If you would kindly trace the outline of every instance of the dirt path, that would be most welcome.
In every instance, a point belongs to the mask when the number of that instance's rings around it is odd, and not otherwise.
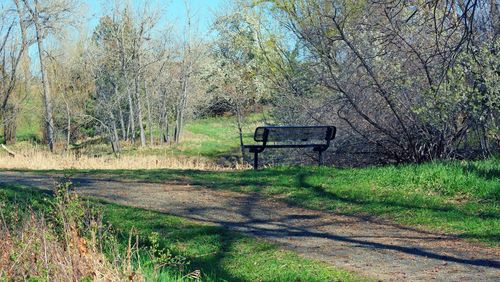
[[[334,265],[383,280],[412,281],[500,281],[500,249],[471,243],[445,235],[420,231],[388,222],[359,216],[346,216],[292,207],[280,202],[262,198],[256,194],[245,194],[223,191],[216,191],[194,186],[144,183],[97,179],[90,177],[80,177],[72,179],[81,194],[96,197],[119,204],[155,210],[195,220],[219,225],[277,243],[310,258],[325,261]],[[14,183],[45,188],[53,187],[54,181],[51,177],[24,173],[0,172],[0,183]]]

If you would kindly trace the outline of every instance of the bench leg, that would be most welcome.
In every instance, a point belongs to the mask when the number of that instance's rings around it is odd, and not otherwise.
[[[254,152],[254,161],[253,166],[254,170],[257,170],[258,168],[258,152]]]
[[[318,151],[318,165],[321,166],[323,165],[323,151],[319,150],[321,151]]]

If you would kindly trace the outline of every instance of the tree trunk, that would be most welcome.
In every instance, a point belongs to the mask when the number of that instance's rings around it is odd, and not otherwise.
[[[71,139],[71,115],[69,105],[67,102],[68,101],[65,101],[66,105],[67,115],[67,148],[69,148]]]
[[[111,111],[110,115],[111,119],[111,125],[110,140],[113,152],[113,153],[117,153],[120,152],[119,136],[116,124],[115,116]]]
[[[134,112],[133,101],[132,96],[130,92],[130,88],[128,84],[127,85],[127,89],[129,108],[129,122],[130,126],[129,128],[131,132],[130,133],[132,144],[135,144],[135,123]]]
[[[240,146],[241,152],[241,157],[240,162],[243,163],[243,161],[245,158],[245,154],[243,138],[242,121],[242,117],[241,108],[238,101],[235,104],[237,120],[237,125],[239,133]]]
[[[3,128],[4,143],[8,145],[10,144],[14,144],[16,142],[17,120],[17,110],[12,106],[8,106],[2,113],[1,118],[2,116]]]
[[[130,116],[127,122],[126,132],[126,136],[125,140],[128,141],[130,136],[131,126],[131,125]]]
[[[169,124],[167,106],[167,95],[165,90],[163,88],[162,93],[162,101],[159,125],[159,127],[161,131],[161,136],[162,142],[167,143],[171,142],[170,141],[169,130]]]
[[[179,105],[176,110],[176,121],[174,132],[174,141],[175,143],[179,143],[180,141],[181,132],[183,123],[183,112],[182,105]]]
[[[164,127],[163,125],[164,130],[163,137],[163,141],[168,144],[169,143],[170,143],[169,123],[168,116],[169,115],[165,115],[164,118]]]
[[[148,113],[148,129],[150,137],[150,145],[153,146],[154,144],[153,128],[152,123],[152,116],[151,107],[150,96],[148,90],[146,81],[144,79],[144,88],[145,92],[146,104]]]
[[[142,117],[143,119],[142,110],[142,105],[140,97],[139,88],[138,78],[137,75],[134,81],[135,87],[135,94],[137,102],[138,121],[140,129],[140,133],[141,147],[145,147],[146,145],[146,140],[143,122]]]
[[[123,141],[124,140],[126,140],[127,136],[127,132],[125,126],[124,118],[122,108],[121,110],[121,106],[117,107],[119,108],[120,124],[122,136]]]
[[[178,104],[176,108],[176,124],[174,132],[174,142],[179,144],[180,140],[182,131],[184,115],[184,111],[187,104],[187,95],[188,95],[187,91],[188,85],[189,73],[187,72],[184,76],[181,83],[181,91],[179,100]]]
[[[49,80],[48,75],[45,70],[45,59],[43,55],[44,51],[42,39],[43,33],[42,27],[39,21],[38,12],[38,4],[36,1],[34,7],[34,12],[32,13],[33,21],[35,26],[37,46],[38,48],[39,59],[43,90],[45,111],[45,127],[46,137],[49,149],[52,153],[54,150],[54,126],[51,95],[49,85]]]
[[[112,131],[111,142],[113,153],[119,153],[120,151],[120,147],[119,142],[117,129],[115,121],[113,121],[112,127]]]
[[[118,103],[118,107],[119,117],[120,127],[123,139],[125,140],[126,139],[126,135],[124,119],[121,107],[121,103]],[[113,83],[114,89],[114,97],[118,97],[118,87],[117,85]],[[119,102],[121,102],[121,99],[119,99]],[[119,141],[119,138],[118,139]]]

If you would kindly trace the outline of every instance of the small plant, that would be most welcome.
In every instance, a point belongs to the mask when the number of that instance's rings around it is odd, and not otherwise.
[[[145,266],[153,267],[155,273],[159,272],[160,269],[164,267],[174,267],[184,271],[184,269],[189,263],[185,257],[178,255],[173,255],[169,249],[161,248],[159,240],[160,236],[158,232],[151,232],[148,238],[150,245],[148,248],[148,252],[150,259]]]

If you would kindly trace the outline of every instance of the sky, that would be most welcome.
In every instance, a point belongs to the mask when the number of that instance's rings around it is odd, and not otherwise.
[[[154,2],[153,6],[164,10],[164,16],[159,23],[159,25],[165,24],[167,21],[173,24],[175,29],[182,31],[186,21],[186,8],[185,1],[189,4],[192,21],[192,26],[202,35],[208,34],[210,29],[210,24],[214,16],[215,12],[223,7],[228,2],[224,0],[159,0],[151,1],[148,2]],[[100,0],[88,0],[83,1],[87,16],[86,22],[87,21],[86,25],[89,32],[93,30],[98,23],[100,17],[107,12],[102,10],[105,9],[106,3],[112,1]],[[143,5],[144,2],[149,0],[127,0],[131,5],[139,7]]]
[[[210,32],[210,26],[216,12],[225,6],[231,0],[120,0],[124,3],[130,3],[130,5],[141,8],[146,1],[153,3],[153,7],[157,7],[163,10],[164,14],[160,21],[158,22],[158,26],[164,26],[168,24],[173,25],[174,31],[183,32],[187,17],[185,1],[189,4],[192,21],[192,25],[193,31],[196,31],[197,35],[208,38],[214,34]],[[114,0],[77,0],[77,2],[82,4],[79,15],[85,28],[84,33],[90,36],[102,16],[111,13],[107,10],[111,6],[108,4]],[[34,43],[29,49],[32,64],[31,67],[34,74],[38,73],[39,67],[38,52]],[[74,30],[69,30],[69,38],[66,40],[72,40],[78,38],[78,31]],[[0,0],[0,6],[8,5],[11,0]]]

